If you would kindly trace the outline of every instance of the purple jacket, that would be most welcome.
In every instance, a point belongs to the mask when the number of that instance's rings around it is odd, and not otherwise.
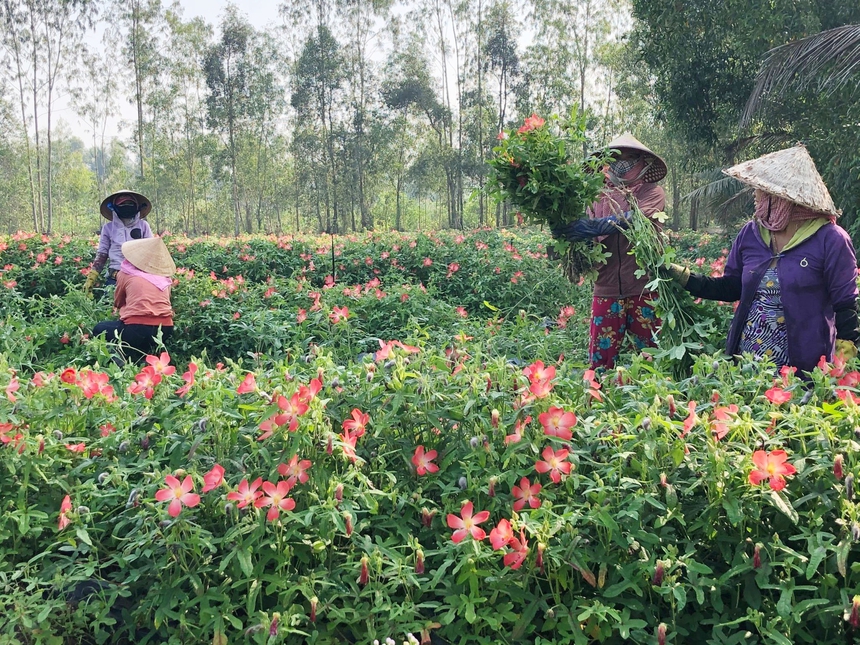
[[[831,361],[836,337],[835,311],[855,307],[858,295],[856,258],[852,242],[845,230],[834,224],[826,224],[805,240],[777,256],[777,269],[786,324],[789,363],[802,371],[811,372],[822,356]],[[772,251],[762,238],[757,224],[753,221],[743,227],[734,242],[726,263],[724,277],[726,281],[740,282],[739,303],[733,318],[727,340],[726,354],[737,355],[743,329],[763,275],[774,258]],[[701,278],[694,282],[692,275],[687,289],[692,293],[707,298],[707,289],[695,286],[701,283]]]
[[[103,255],[108,256],[108,269],[119,270],[124,258],[121,249],[122,244],[133,239],[140,239],[154,237],[148,223],[138,215],[133,218],[127,226],[115,213],[112,221],[104,224],[101,230],[100,239],[97,251],[97,257]],[[132,230],[139,229],[141,234],[139,238],[132,236]]]

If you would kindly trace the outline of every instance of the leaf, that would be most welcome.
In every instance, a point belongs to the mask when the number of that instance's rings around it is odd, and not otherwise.
[[[253,569],[250,551],[243,549],[237,551],[237,558],[239,559],[240,567],[242,571],[246,576],[250,578],[253,572]]]
[[[778,509],[781,512],[795,524],[799,521],[799,517],[797,512],[782,493],[782,492],[770,490],[765,495],[774,507]]]
[[[485,300],[484,299],[483,304],[487,309],[488,309],[495,312],[499,311],[499,308],[489,303],[489,301]]]
[[[87,532],[84,528],[80,527],[76,527],[76,534],[79,539],[86,544],[92,547],[93,545],[89,536]]]
[[[227,645],[228,641],[226,635],[219,631],[216,631],[212,641],[212,645]]]
[[[851,541],[848,539],[844,539],[837,545],[836,549],[837,569],[844,579],[847,577],[847,564],[848,558],[851,548]]]
[[[807,566],[806,573],[807,580],[811,580],[816,575],[818,567],[824,559],[826,555],[826,550],[824,546],[818,545],[820,546],[815,547],[810,555],[810,560]]]

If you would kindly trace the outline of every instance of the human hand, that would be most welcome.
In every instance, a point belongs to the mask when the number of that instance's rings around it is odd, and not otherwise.
[[[858,355],[858,350],[856,345],[851,341],[844,339],[836,339],[835,344],[835,355],[846,361],[853,359]]]
[[[684,266],[674,263],[673,263],[664,268],[669,278],[679,283],[683,287],[685,287],[690,277],[690,270]]]
[[[85,282],[83,288],[84,292],[88,294],[90,293],[95,285],[98,281],[100,275],[95,270],[91,270],[88,274]]]

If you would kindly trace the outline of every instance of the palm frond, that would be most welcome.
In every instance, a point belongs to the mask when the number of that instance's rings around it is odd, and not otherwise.
[[[775,150],[783,147],[786,142],[792,142],[796,135],[786,132],[775,131],[777,132],[766,132],[739,138],[727,144],[724,149],[727,159],[733,160],[738,158],[744,150],[754,145],[763,148],[771,149]]]
[[[724,176],[720,168],[716,168],[696,174],[698,178],[706,182],[683,197],[685,201],[696,201],[705,208],[713,212],[715,218],[724,224],[743,217],[747,212],[752,199],[752,189],[744,184],[731,177]]]
[[[750,123],[754,115],[762,106],[768,97],[790,88],[802,91],[817,83],[823,93],[830,94],[850,83],[860,85],[860,25],[846,25],[818,33],[803,39],[780,46],[769,51],[757,76],[756,84],[744,110],[741,120],[742,127]]]

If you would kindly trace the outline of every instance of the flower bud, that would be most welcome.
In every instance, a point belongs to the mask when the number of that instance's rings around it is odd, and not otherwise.
[[[857,522],[853,522],[851,526],[851,532],[853,540],[856,542],[860,541],[860,526]]]
[[[422,549],[418,549],[416,552],[416,556],[415,573],[421,575],[425,573],[424,554]]]
[[[118,452],[120,453],[124,453],[128,451],[130,447],[130,442],[126,440],[120,443],[118,447]]]
[[[470,440],[470,445],[472,449],[476,449],[478,447],[479,443],[479,439],[477,436],[473,436]]]
[[[667,627],[665,623],[659,623],[657,630],[657,637],[658,645],[665,645],[666,641]]]
[[[172,521],[173,520],[161,520],[163,521],[159,522],[159,527],[163,529],[167,528],[171,525]]]
[[[38,435],[38,443],[37,454],[40,455],[43,453],[45,447],[45,443],[44,439],[42,435]]]
[[[54,430],[53,433],[54,438],[59,441],[62,441],[64,436],[62,432],[58,430]]]
[[[430,510],[425,507],[421,510],[422,516],[422,524],[429,529],[432,525],[433,519],[437,511],[435,510]]]
[[[343,485],[342,483],[338,483],[335,490],[335,499],[337,502],[341,502],[343,497]]]
[[[544,575],[544,561],[543,557],[546,546],[545,544],[539,542],[537,546],[537,550],[536,565],[540,573]]]
[[[491,391],[492,385],[492,379],[488,376],[486,380],[486,388],[485,392],[487,395]]]
[[[497,482],[497,478],[493,476],[489,479],[488,488],[488,497],[495,497],[495,486]]]
[[[353,531],[352,517],[350,513],[344,513],[345,526],[346,530],[346,537],[350,537]]]
[[[665,473],[660,473],[660,486],[665,488],[668,484],[667,479],[667,477]]]
[[[720,392],[716,390],[712,390],[711,402],[715,404],[719,402],[720,398]]]
[[[82,516],[85,515],[89,514],[90,510],[87,506],[86,506],[80,505],[82,506],[78,506],[76,510],[77,514]]]
[[[813,391],[811,390],[807,390],[800,400],[799,405],[803,406],[808,404],[811,399],[813,395]]]
[[[234,505],[233,504],[228,502],[229,503],[225,503],[224,508],[224,513],[227,515],[232,515],[234,509]]]
[[[499,425],[500,415],[499,411],[496,409],[491,409],[491,424],[493,428],[498,428]]]
[[[316,621],[317,610],[318,602],[318,598],[315,596],[310,599],[310,621],[314,624]]]
[[[461,489],[462,490],[466,490],[468,483],[467,479],[465,476],[461,476],[458,481],[458,484]]]
[[[837,454],[834,459],[833,468],[833,473],[837,480],[841,480],[844,475],[843,466],[844,458],[842,454]]]
[[[759,569],[762,565],[760,552],[761,550],[761,544],[756,544],[754,548],[753,565],[754,569]]]
[[[666,398],[667,406],[668,404],[669,416],[670,418],[674,416],[676,412],[676,406],[673,394],[672,396],[670,393]]]
[[[271,624],[269,630],[269,638],[277,636],[278,632],[278,628],[280,617],[279,613],[275,612],[273,615]]]
[[[368,585],[369,579],[369,559],[365,554],[361,559],[361,567],[360,576],[358,580],[359,585],[364,586]]]
[[[655,586],[661,586],[662,584],[665,572],[664,568],[664,564],[660,559],[656,563],[654,571],[652,577],[651,584]]]
[[[849,623],[854,630],[860,628],[860,595],[855,595],[852,600],[852,606],[850,616],[848,620]]]
[[[126,505],[126,509],[131,509],[129,508],[136,507],[139,503],[139,489],[134,488],[130,493]]]
[[[650,417],[644,417],[641,422],[641,425],[642,429],[648,431],[651,427],[652,422]]]
[[[140,445],[141,449],[145,451],[149,449],[150,445],[150,439],[149,435],[144,435],[144,437],[142,437],[140,441]]]
[[[330,456],[333,452],[333,435],[329,434],[326,449],[326,453]]]
[[[389,360],[384,363],[384,368],[386,369],[390,369],[394,367],[396,365],[396,361],[393,360]]]
[[[98,478],[98,482],[101,486],[102,485],[109,479],[110,476],[108,472],[103,472],[99,474]]]
[[[845,478],[845,491],[846,497],[849,501],[853,501],[854,497],[854,475],[849,473]]]

